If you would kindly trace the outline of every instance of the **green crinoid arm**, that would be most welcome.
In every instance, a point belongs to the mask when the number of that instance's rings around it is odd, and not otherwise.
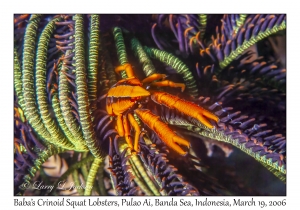
[[[89,174],[87,165],[82,165],[80,168],[80,170],[83,176],[84,180],[87,180],[87,178]],[[86,157],[88,153],[87,152],[83,152],[85,153],[82,153],[82,158],[86,158]]]
[[[233,138],[229,135],[227,135],[222,132],[213,129],[211,132],[206,130],[198,133],[202,136],[204,136],[215,140],[222,141],[228,143],[229,143],[234,146],[246,153],[254,158],[264,166],[282,181],[286,183],[286,170],[283,165],[281,167],[277,162],[273,162],[271,158],[267,159],[265,155],[261,156],[258,152],[253,152],[251,148],[248,148],[244,145],[247,143],[239,143],[238,140]]]
[[[48,109],[48,103],[46,89],[46,71],[47,53],[49,41],[52,34],[56,27],[55,22],[62,20],[62,16],[57,18],[55,18],[48,23],[44,29],[39,39],[37,51],[36,66],[36,90],[37,100],[38,106],[42,120],[44,124],[51,136],[52,142],[53,143],[66,149],[73,150],[75,149],[74,145],[70,142],[68,140],[55,121],[51,118],[50,113]]]
[[[101,49],[103,50],[102,53],[104,62],[105,60],[105,65],[103,70],[106,72],[107,78],[109,80],[108,85],[110,87],[117,83],[117,79],[114,68],[113,67],[109,53],[106,46],[104,45],[103,44]],[[101,42],[105,43],[105,39],[101,37]]]
[[[117,53],[118,59],[120,63],[120,65],[124,65],[124,64],[128,63],[128,59],[127,58],[125,46],[124,39],[122,34],[122,30],[120,28],[116,27],[113,30],[113,32],[115,43],[117,49]],[[127,78],[126,72],[125,71],[121,71],[121,77],[124,78],[122,79]]]
[[[60,106],[58,97],[57,93],[54,93],[52,99],[52,105],[55,115],[56,118],[59,124],[59,125],[66,136],[69,140],[75,146],[75,150],[78,151],[89,151],[89,150],[85,144],[82,134],[79,139],[74,136],[67,126],[63,116],[62,111]],[[78,124],[77,126],[79,127]]]
[[[52,144],[48,144],[46,149],[37,153],[38,158],[34,161],[34,165],[28,169],[28,174],[24,176],[24,180],[23,184],[20,185],[20,188],[25,187],[30,184],[31,179],[35,176],[36,172],[40,169],[42,165],[47,159],[53,155],[61,153],[65,151],[65,149],[56,146]]]
[[[266,155],[260,155],[260,151],[256,152],[252,152],[252,148],[248,148],[244,145],[248,142],[240,143],[238,139],[234,138],[230,135],[225,134],[223,131],[219,131],[216,129],[207,129],[207,127],[203,125],[196,120],[193,120],[193,124],[190,120],[186,120],[185,118],[181,117],[178,117],[174,118],[165,119],[163,120],[169,123],[169,124],[178,126],[190,131],[192,135],[194,135],[198,137],[206,137],[210,139],[225,142],[230,144],[236,147],[251,156],[256,160],[262,164],[264,166],[282,181],[285,182],[286,178],[286,170],[284,165],[280,166],[278,162],[274,162],[273,163],[272,158],[266,158]]]
[[[87,196],[91,195],[92,190],[95,180],[97,172],[100,166],[103,161],[103,159],[95,158],[93,162],[89,171],[88,177],[86,183],[86,187],[84,193],[85,196]]]
[[[82,165],[80,169],[84,178],[84,180],[87,180],[88,174],[88,169],[87,165]],[[82,152],[82,159],[86,158],[88,154],[88,152],[84,152],[83,154]]]
[[[100,165],[97,172],[98,184],[99,191],[99,195],[105,196],[106,194],[107,196],[107,190],[106,192],[105,186],[104,171],[105,163],[103,160],[100,164]]]
[[[91,106],[91,111],[94,111],[96,108],[93,102],[97,99],[97,72],[99,60],[100,37],[100,22],[99,15],[91,15],[90,28],[91,28],[89,44],[88,66],[88,93]]]
[[[70,89],[70,85],[64,72],[67,71],[67,67],[65,63],[61,62],[58,66],[59,82],[59,86],[58,84],[59,89],[58,93],[61,112],[65,123],[69,131],[66,131],[65,132],[66,136],[68,132],[70,132],[73,137],[69,140],[76,146],[76,149],[84,148],[85,149],[87,148],[86,144],[80,125],[78,124],[76,119],[72,113],[72,108],[70,104],[69,97]],[[68,56],[71,52],[71,50],[67,50],[65,55]],[[63,128],[63,125],[60,126]]]
[[[176,57],[170,53],[153,48],[151,48],[144,46],[144,49],[147,54],[151,57],[155,59],[157,59],[169,66],[173,68],[178,74],[182,75],[184,82],[185,83],[187,88],[190,95],[196,97],[198,96],[198,90],[195,79],[194,78],[191,71],[189,69],[183,62]]]
[[[19,104],[23,111],[25,109],[24,106],[24,101],[22,87],[22,73],[19,59],[18,58],[17,51],[15,47],[14,50],[14,89],[15,89]]]
[[[74,185],[77,186],[81,186],[81,181],[79,177],[79,173],[78,170],[74,170],[72,174],[73,179],[74,181]],[[76,188],[76,190],[80,196],[83,196],[84,192],[84,191],[83,189],[79,187],[80,188]]]
[[[56,191],[54,190],[59,186],[58,182],[59,183],[64,180],[66,180],[68,176],[74,172],[74,171],[78,169],[82,166],[85,165],[90,162],[94,160],[95,159],[93,155],[88,155],[88,156],[82,159],[76,163],[72,164],[65,173],[61,176],[59,178],[53,185],[55,188],[52,192],[53,193]]]
[[[130,149],[128,149],[126,153],[126,156],[130,156],[129,160],[128,160],[131,167],[132,174],[135,176],[134,180],[137,184],[146,194],[147,195],[160,195],[159,189],[157,189],[157,187],[150,178],[145,168],[144,169],[144,165],[140,159],[140,157],[135,153],[131,153]],[[120,152],[122,152],[128,147],[127,143],[123,140],[119,140],[119,148]]]
[[[244,23],[247,16],[246,14],[241,14],[240,13],[239,18],[240,19],[236,20],[236,26],[233,27],[233,29],[235,32],[236,34],[240,28]]]
[[[157,177],[157,175],[155,175],[148,165],[148,163],[146,163],[141,157],[141,160],[147,170],[148,173],[152,175],[150,176],[152,176],[156,183],[159,188],[160,195],[165,196],[167,195],[167,193],[165,189],[163,189],[163,187],[162,183]],[[157,153],[157,152],[158,151],[154,152]]]
[[[24,108],[25,115],[33,129],[37,132],[37,134],[41,136],[44,141],[53,142],[50,134],[43,123],[41,118],[38,112],[38,108],[36,102],[34,84],[34,64],[36,45],[37,34],[38,24],[39,24],[41,15],[32,15],[27,26],[25,33],[24,43],[23,56],[22,79],[23,94],[24,100]]]
[[[101,149],[97,143],[93,125],[90,113],[90,109],[86,79],[86,68],[85,64],[84,45],[84,30],[83,23],[84,23],[82,15],[76,15],[73,17],[75,20],[75,59],[76,79],[75,83],[76,83],[77,94],[78,110],[83,133],[88,147],[93,155],[97,158],[103,158],[104,156]]]
[[[143,70],[144,72],[147,77],[155,73],[156,72],[155,68],[142,47],[142,46],[139,41],[135,38],[134,37],[131,41],[131,47],[135,54],[138,58],[140,62],[143,66]]]
[[[205,34],[207,22],[207,15],[205,14],[198,14],[200,26],[200,37],[202,40]]]
[[[243,143],[239,143],[239,140],[234,138],[233,137],[215,129],[207,129],[199,123],[197,123],[197,127],[188,121],[181,118],[180,120],[176,119],[172,120],[168,120],[169,123],[173,125],[181,126],[190,131],[192,131],[193,134],[197,136],[207,137],[211,139],[228,143],[236,147],[251,156],[263,165],[282,181],[285,182],[286,178],[286,170],[283,165],[279,166],[278,162],[273,162],[271,158],[267,159],[265,155],[260,155],[259,152],[253,152],[251,148],[248,148],[244,145],[248,142]]]
[[[221,69],[223,69],[227,66],[240,55],[251,46],[255,44],[259,41],[269,36],[278,32],[286,29],[286,23],[284,20],[280,25],[276,25],[271,28],[272,29],[268,28],[263,32],[259,32],[257,35],[252,37],[247,41],[246,40],[226,57],[219,63]]]
[[[198,129],[201,130],[198,134],[209,138],[212,139],[229,143],[234,146],[246,153],[254,158],[263,165],[282,181],[285,182],[286,180],[286,170],[283,165],[281,167],[277,162],[273,162],[271,158],[267,159],[265,155],[261,156],[258,152],[253,152],[251,148],[248,148],[244,145],[247,143],[239,143],[238,140],[233,138],[229,135],[227,135],[222,132],[215,130],[217,129],[213,129],[210,131]]]

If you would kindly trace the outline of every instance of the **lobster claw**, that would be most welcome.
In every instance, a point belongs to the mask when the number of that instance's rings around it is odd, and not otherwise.
[[[155,102],[159,104],[161,104],[171,109],[175,109],[186,115],[194,118],[207,127],[211,129],[214,127],[208,120],[209,119],[214,120],[212,121],[218,122],[219,118],[215,115],[207,110],[191,102],[186,101],[176,96],[163,92],[153,92],[151,95],[151,99]]]
[[[159,116],[153,114],[150,110],[144,109],[137,109],[134,111],[138,116],[149,128],[153,130],[162,141],[169,147],[181,155],[185,156],[187,153],[187,151],[184,151],[179,145],[185,146],[189,148],[190,147],[190,143],[186,140],[177,135],[173,130],[168,127],[168,125],[161,121]]]

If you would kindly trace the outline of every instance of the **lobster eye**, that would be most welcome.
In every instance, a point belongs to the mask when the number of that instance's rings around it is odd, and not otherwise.
[[[146,85],[146,90],[150,89],[150,88],[149,84],[147,87]]]

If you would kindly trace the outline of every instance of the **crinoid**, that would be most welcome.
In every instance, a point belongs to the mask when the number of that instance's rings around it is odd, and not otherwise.
[[[285,63],[275,40],[285,41],[286,15],[180,15],[36,15],[15,15],[14,28],[14,184],[14,195],[206,195],[284,195],[286,175],[286,76]],[[72,182],[85,189],[69,190],[59,188],[38,190],[31,184],[38,181],[57,187],[62,182],[68,183]]]

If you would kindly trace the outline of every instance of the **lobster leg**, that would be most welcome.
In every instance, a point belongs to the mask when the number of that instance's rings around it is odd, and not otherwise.
[[[139,148],[138,146],[140,133],[141,131],[140,127],[134,118],[131,113],[128,113],[128,119],[130,123],[133,127],[135,131],[134,146],[134,150],[138,152],[139,152]]]
[[[164,105],[171,109],[175,109],[183,113],[188,116],[193,117],[206,126],[211,129],[214,127],[206,118],[213,120],[218,123],[219,119],[217,116],[201,107],[191,102],[186,101],[176,96],[163,92],[153,92],[151,96],[151,99],[157,103],[160,104]]]
[[[123,65],[121,65],[115,68],[115,72],[118,73],[119,73],[119,72],[124,70],[126,73],[128,78],[134,77],[134,75],[133,70],[131,64],[127,63]]]
[[[148,83],[150,83],[156,80],[163,79],[163,81],[166,77],[166,74],[160,74],[154,73],[156,74],[153,74],[147,77],[143,80],[142,81],[143,84]]]
[[[182,92],[183,92],[185,88],[185,84],[183,83],[175,83],[171,81],[167,80],[165,80],[166,76],[165,74],[153,74],[149,76],[142,81],[143,84],[148,83],[154,82],[151,85],[154,86],[163,87],[167,86],[172,87],[180,87]],[[153,82],[153,81],[161,79],[164,81],[161,81]]]
[[[130,133],[130,126],[129,124],[127,115],[118,115],[117,117],[117,121],[115,129],[116,129],[120,137],[124,137],[127,143],[131,150],[133,150],[133,149],[138,152],[138,138],[137,140],[135,136],[135,146],[133,146],[132,139]],[[136,136],[139,136],[140,130],[139,126],[131,114],[127,114],[129,115],[130,123],[132,124],[136,131]],[[132,117],[134,121],[133,123],[131,117]]]
[[[116,129],[120,137],[124,137],[126,141],[126,142],[132,151],[133,150],[139,152],[138,141],[139,143],[140,128],[138,124],[132,115],[132,114],[129,113],[128,115],[118,115],[117,118],[117,122]],[[133,127],[135,129],[135,133],[134,146],[130,133],[130,127],[129,123],[130,121],[130,123]],[[129,121],[128,123],[128,119]]]
[[[126,114],[125,116],[124,114],[123,119],[124,133],[125,139],[128,145],[132,150],[133,148],[132,139],[130,135],[130,128]]]
[[[163,80],[165,81],[160,81],[152,83],[151,85],[153,86],[164,87],[162,86],[175,87],[180,87],[182,92],[185,90],[185,84],[183,83],[175,83],[171,81],[167,80]]]
[[[121,137],[124,137],[124,128],[122,120],[122,115],[118,115],[117,117],[117,121],[116,128],[118,129],[116,129],[118,133]]]
[[[190,146],[189,142],[186,140],[176,135],[176,133],[171,130],[165,123],[161,121],[159,116],[154,115],[150,110],[144,109],[137,109],[134,111],[143,122],[158,135],[158,136],[165,144],[176,152],[183,156],[187,154],[187,152],[182,149],[179,145],[181,145],[185,146],[189,148]]]

